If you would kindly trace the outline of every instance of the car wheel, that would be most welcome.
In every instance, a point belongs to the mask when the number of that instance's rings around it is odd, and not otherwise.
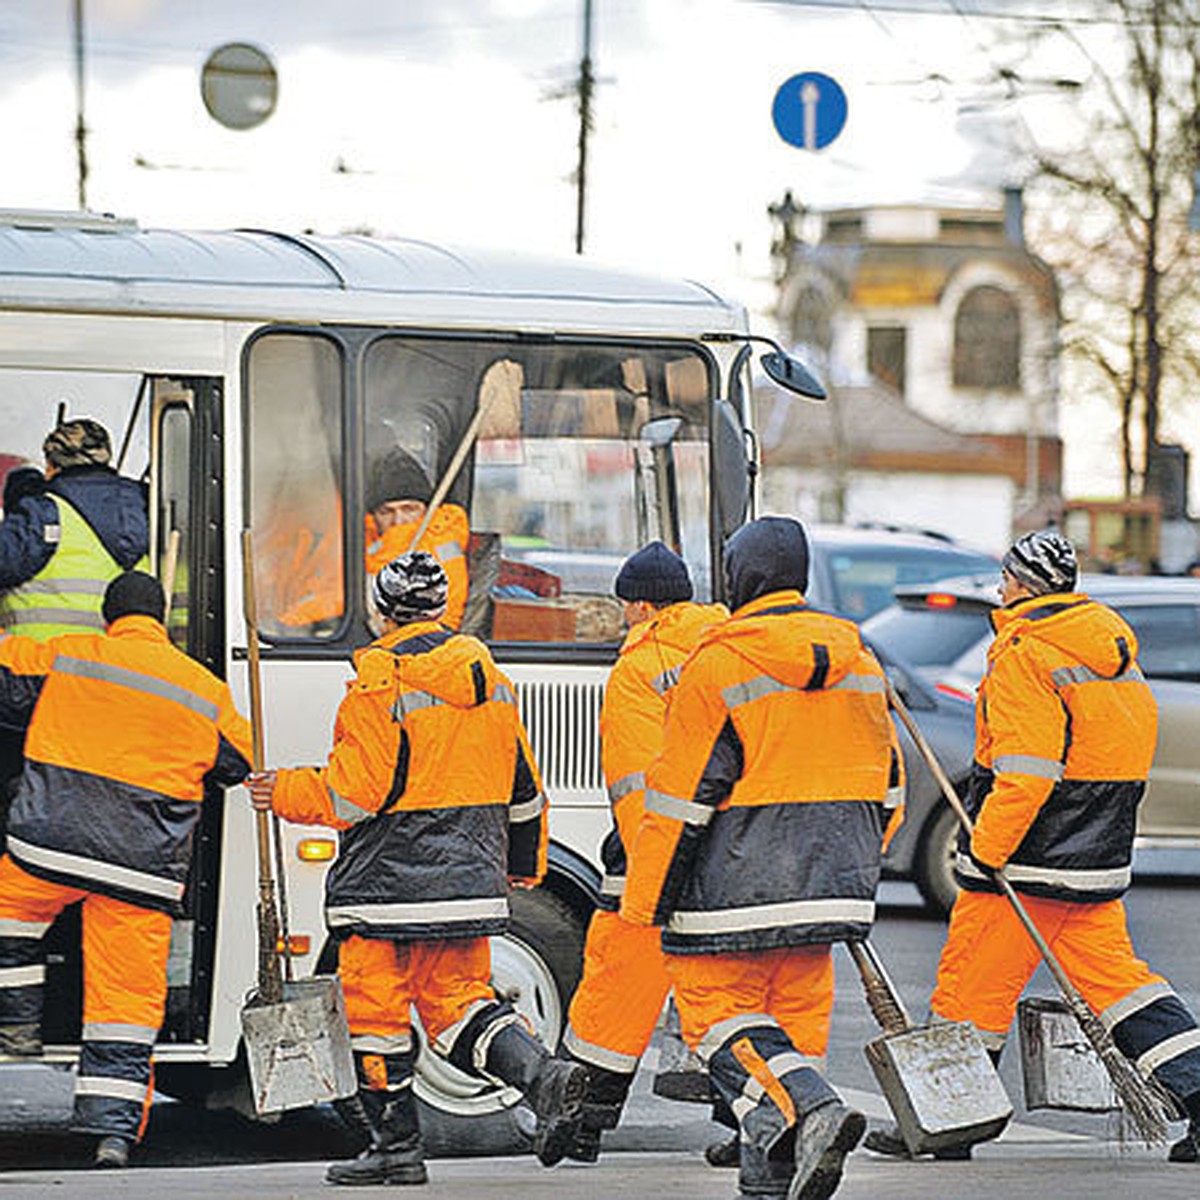
[[[914,859],[913,876],[917,887],[930,909],[944,916],[948,915],[958,894],[959,887],[952,871],[957,849],[958,819],[948,805],[942,804],[936,810],[923,831]]]
[[[511,893],[511,923],[506,935],[492,938],[492,979],[497,992],[512,999],[518,1010],[527,1017],[547,1047],[554,1050],[564,1027],[569,1000],[581,978],[584,930],[573,909],[544,888]],[[430,1155],[470,1155],[485,1156],[525,1152],[530,1148],[533,1129],[532,1114],[521,1103],[521,1093],[512,1088],[498,1087],[467,1075],[425,1048],[418,1059],[415,1081],[423,1140]]]

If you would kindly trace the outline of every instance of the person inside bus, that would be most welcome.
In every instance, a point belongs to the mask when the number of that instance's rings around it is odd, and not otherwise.
[[[134,570],[117,575],[101,596],[105,631],[83,630],[42,643],[20,636],[0,637],[0,717],[28,727],[25,765],[12,807],[7,852],[0,860],[0,1055],[40,1056],[44,978],[44,936],[65,906],[82,902],[83,1012],[72,1129],[96,1137],[95,1166],[123,1167],[144,1129],[154,1091],[152,1051],[164,1017],[172,918],[181,915],[194,833],[207,785],[232,786],[249,774],[251,760],[250,726],[236,710],[227,684],[171,644],[163,624],[166,606],[163,588],[153,576]]]
[[[123,571],[148,566],[149,528],[147,494],[142,483],[120,476],[111,465],[111,442],[106,428],[89,417],[62,421],[43,439],[44,473],[33,465],[12,469],[5,478],[0,538],[0,625],[41,642],[60,634],[104,629],[100,603],[106,585]],[[22,769],[23,732],[0,726],[0,807],[6,802]]]
[[[443,623],[456,630],[461,624],[470,586],[466,554],[470,527],[465,509],[451,502],[442,502],[422,530],[435,488],[417,458],[398,445],[369,462],[364,497],[364,537],[368,598],[372,580],[387,562],[410,549],[425,549],[440,561],[449,581],[449,595]],[[291,564],[286,564],[270,549],[276,539],[267,538],[264,555],[277,564],[268,574],[265,611],[274,612],[286,627],[309,627],[339,618],[345,609],[338,537],[331,529],[319,535],[306,530],[287,539],[289,545],[279,547]],[[368,620],[377,635],[376,614],[368,599]],[[340,512],[331,515],[340,522]]]

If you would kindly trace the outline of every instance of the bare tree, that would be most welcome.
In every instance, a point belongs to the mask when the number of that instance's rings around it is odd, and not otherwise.
[[[1193,176],[1200,163],[1200,19],[1194,0],[1095,0],[1095,21],[1042,28],[1035,37],[1067,37],[1090,67],[1090,78],[1075,100],[1085,133],[1073,147],[1049,149],[1032,129],[1034,174],[1027,186],[1031,210],[1039,216],[1030,235],[1037,249],[1059,272],[1063,296],[1063,349],[1086,368],[1086,377],[1113,397],[1121,416],[1121,450],[1125,495],[1161,492],[1160,422],[1163,411],[1200,377],[1200,358],[1191,347],[1199,314],[1195,235],[1187,228]],[[1115,47],[1123,63],[1108,56]]]

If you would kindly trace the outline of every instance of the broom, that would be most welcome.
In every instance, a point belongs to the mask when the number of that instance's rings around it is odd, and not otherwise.
[[[1179,1117],[1173,1100],[1157,1081],[1142,1074],[1117,1047],[1110,1034],[1069,978],[1001,869],[992,873],[994,879],[1038,949],[1057,984],[1068,1007],[1106,1069],[1120,1103],[1141,1139],[1152,1145],[1163,1144],[1167,1138],[1169,1122]],[[972,822],[928,742],[891,682],[886,680],[888,702],[906,728],[940,787],[945,799],[968,834],[973,832]]]

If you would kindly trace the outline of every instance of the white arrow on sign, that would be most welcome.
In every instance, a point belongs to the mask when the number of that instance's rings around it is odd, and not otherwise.
[[[805,149],[813,150],[817,149],[817,111],[820,94],[820,88],[816,82],[810,79],[804,82],[801,87],[801,101],[803,109],[803,141]]]

